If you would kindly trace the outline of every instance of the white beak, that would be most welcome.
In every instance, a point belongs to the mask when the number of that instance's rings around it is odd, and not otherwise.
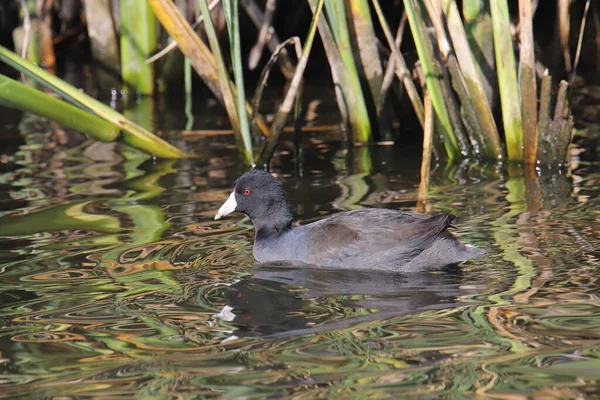
[[[218,220],[224,216],[225,216],[235,211],[237,204],[235,197],[235,192],[232,192],[228,199],[226,201],[220,208],[217,213],[214,220]]]

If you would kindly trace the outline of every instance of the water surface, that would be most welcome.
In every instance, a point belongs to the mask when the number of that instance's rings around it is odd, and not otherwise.
[[[179,147],[199,154],[198,160],[158,161],[126,147],[82,141],[65,146],[52,146],[42,122],[26,117],[18,124],[26,143],[4,148],[0,170],[0,398],[76,397],[133,398],[274,397],[286,395],[298,398],[335,397],[458,398],[575,398],[600,393],[600,259],[600,171],[584,152],[573,159],[571,171],[524,171],[517,167],[467,163],[434,169],[427,212],[448,211],[459,215],[457,236],[488,251],[488,255],[450,272],[407,276],[321,271],[274,265],[255,266],[252,256],[253,231],[250,221],[238,215],[214,222],[214,213],[229,194],[233,181],[242,172],[230,136],[170,138]],[[348,150],[312,134],[301,165],[294,163],[293,152],[285,148],[275,161],[274,171],[289,192],[298,221],[306,222],[343,210],[369,206],[415,210],[419,177],[419,150],[388,147]]]

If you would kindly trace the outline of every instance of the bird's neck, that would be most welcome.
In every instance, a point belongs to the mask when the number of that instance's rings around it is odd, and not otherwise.
[[[288,205],[287,204],[276,210],[272,210],[269,214],[260,218],[253,219],[257,240],[264,239],[270,237],[277,236],[292,228],[293,215]]]

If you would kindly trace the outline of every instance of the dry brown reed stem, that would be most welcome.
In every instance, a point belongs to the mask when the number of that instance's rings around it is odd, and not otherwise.
[[[585,29],[586,21],[590,6],[590,0],[587,0],[584,10],[580,27],[577,47],[573,65],[573,69],[571,72],[571,77],[568,83],[572,86],[575,78],[578,65],[580,57],[582,44],[583,40],[583,36]],[[596,31],[600,30],[600,26],[596,26]]]
[[[394,78],[396,69],[396,60],[393,56],[389,58],[384,75],[381,90],[381,98],[385,103],[385,98]],[[396,35],[394,42],[396,48],[400,49],[402,42],[403,35],[407,22],[407,16],[404,10],[401,19]]]
[[[432,151],[434,128],[434,114],[431,99],[426,89],[424,92],[424,105],[425,119],[423,145],[422,156],[422,160],[420,172],[420,177],[421,177],[418,191],[417,206],[417,212],[427,212],[427,200],[429,189],[429,180],[431,167]]]
[[[276,0],[267,0],[265,7],[264,17],[261,25],[259,31],[257,42],[250,51],[248,63],[250,70],[254,70],[258,64],[261,58],[263,51],[269,32],[272,23],[273,17],[276,7]]]
[[[398,78],[404,85],[415,112],[422,126],[424,126],[424,115],[423,104],[412,79],[410,73],[403,56],[395,45],[395,42],[388,24],[384,17],[383,13],[379,4],[378,0],[373,0],[373,4],[374,6],[387,41],[392,53],[392,57],[396,60],[396,74]]]
[[[571,63],[571,58],[569,48],[570,25],[569,14],[569,7],[572,0],[557,0],[558,2],[557,6],[558,12],[558,28],[560,45],[561,47],[565,65],[565,67],[568,72],[571,71],[572,66]]]
[[[22,47],[22,51],[21,58],[28,59],[28,54],[30,42],[31,30],[31,20],[29,11],[25,0],[20,0],[22,12],[24,17],[23,20],[24,35]]]
[[[224,102],[217,73],[217,69],[214,57],[211,51],[195,32],[187,21],[181,14],[174,4],[169,1],[157,0],[147,0],[161,24],[165,29],[178,44],[181,51],[190,61],[191,65],[214,95],[222,105]],[[260,117],[257,121],[257,125],[265,136],[269,136],[269,129]],[[234,98],[236,95],[235,85],[231,81],[229,82]],[[251,114],[251,106],[247,102],[246,107],[248,113]]]
[[[245,10],[247,14],[257,28],[261,27],[264,15],[256,3],[252,0],[240,0],[240,4]],[[278,63],[282,73],[288,80],[292,79],[294,74],[295,68],[286,50],[283,48],[281,55],[278,59]],[[267,45],[272,54],[281,43],[281,41],[273,28],[271,27],[268,32]]]
[[[39,30],[41,46],[42,59],[48,72],[54,75],[56,74],[56,61],[52,33],[52,11],[54,7],[54,0],[37,0],[37,10],[38,18],[40,22],[38,26]]]
[[[263,166],[267,166],[272,157],[284,127],[286,120],[294,105],[295,100],[302,83],[303,75],[306,68],[314,39],[323,8],[324,0],[320,0],[317,5],[313,14],[313,18],[306,38],[301,57],[298,62],[294,76],[287,91],[282,104],[276,114],[271,130],[271,134],[266,141],[258,161],[258,165]]]
[[[189,130],[168,132],[164,132],[162,136],[170,134],[178,134],[180,133],[187,138],[215,136],[225,136],[234,134],[232,129],[215,129],[213,130]],[[303,127],[303,132],[307,132],[330,133],[336,137],[339,137],[339,124],[334,124],[328,125],[307,126]],[[286,126],[283,130],[284,133],[292,133],[295,131],[295,127],[291,126]],[[376,145],[393,145],[393,142],[377,142]]]
[[[145,63],[148,64],[152,63],[156,61],[164,56],[177,47],[178,43],[174,40],[170,40],[172,41],[163,49],[151,57],[145,60]],[[204,15],[202,13],[195,21],[192,25],[192,29],[196,29],[204,19]],[[219,4],[221,0],[213,0],[208,6],[209,10],[211,11]]]
[[[299,60],[302,55],[302,50],[299,37],[295,36],[286,40],[277,47],[270,57],[262,71],[252,102],[252,111],[250,123],[252,128],[254,126],[260,105],[264,89],[267,85],[267,83],[272,67],[277,61],[282,52],[286,46],[293,44],[298,58]]]
[[[432,150],[433,154],[439,161],[445,153],[445,149],[443,144],[441,140],[441,134],[435,134],[435,124],[433,124],[434,132],[432,139]],[[415,64],[415,72],[418,79],[420,83],[423,93],[427,92],[425,75],[419,61]],[[432,115],[436,120],[435,112],[432,111]]]
[[[531,5],[531,0],[519,0],[519,11],[520,45],[519,52],[521,68],[521,94],[522,92],[521,106],[523,122],[523,128],[524,162],[527,164],[534,164],[536,160],[538,136],[537,125],[537,92],[535,70],[535,59],[534,50],[533,29],[532,25],[533,17]]]

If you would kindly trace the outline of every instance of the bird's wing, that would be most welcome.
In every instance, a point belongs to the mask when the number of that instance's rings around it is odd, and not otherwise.
[[[438,235],[451,225],[454,216],[444,213],[431,216],[392,210],[382,210],[364,209],[337,214],[327,219],[312,224],[308,237],[310,253],[308,257],[310,262],[325,264],[328,260],[342,262],[346,258],[372,254],[375,258],[379,252],[386,252],[393,251],[399,259],[415,257],[435,240]]]

